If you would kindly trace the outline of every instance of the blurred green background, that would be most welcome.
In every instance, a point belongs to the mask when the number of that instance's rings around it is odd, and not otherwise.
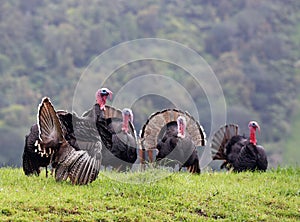
[[[94,58],[106,50],[123,42],[141,38],[162,38],[176,41],[194,50],[202,56],[212,68],[221,84],[227,104],[227,122],[233,122],[241,125],[241,132],[247,134],[247,122],[253,118],[260,123],[262,129],[258,141],[266,148],[271,166],[284,165],[296,165],[300,158],[300,89],[300,1],[296,0],[196,0],[149,1],[93,0],[78,1],[72,0],[59,1],[55,0],[14,0],[8,1],[0,0],[0,161],[0,165],[20,166],[24,144],[24,136],[29,133],[30,126],[36,122],[37,107],[42,97],[49,96],[57,108],[71,110],[74,91],[82,73]],[[110,76],[108,87],[117,92],[126,82],[140,74],[158,73],[162,70],[169,70],[165,75],[170,76],[188,89],[199,110],[199,118],[209,136],[211,119],[209,104],[202,90],[194,86],[195,82],[187,73],[175,66],[161,62],[139,62],[125,65]],[[144,96],[132,106],[135,116],[135,122],[137,131],[152,112],[171,106],[170,102],[158,96]],[[94,102],[93,96],[86,101]]]

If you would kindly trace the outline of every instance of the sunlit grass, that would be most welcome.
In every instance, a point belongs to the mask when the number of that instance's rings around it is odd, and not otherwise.
[[[236,174],[232,173],[212,173],[206,172],[200,175],[192,175],[188,173],[171,173],[151,168],[143,172],[139,171],[130,173],[102,172],[96,181],[86,186],[74,186],[67,182],[56,182],[52,177],[46,178],[44,173],[39,177],[26,177],[21,169],[4,168],[0,170],[0,218],[4,221],[94,221],[200,221],[212,221],[219,219],[226,221],[300,221],[300,168],[281,168],[274,170],[270,170],[265,173],[254,173],[248,172]],[[154,177],[160,174],[162,179],[152,180],[146,177]]]

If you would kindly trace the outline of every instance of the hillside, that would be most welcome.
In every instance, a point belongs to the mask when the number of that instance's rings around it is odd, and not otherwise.
[[[298,148],[298,147],[300,143],[300,136],[299,138],[300,132],[300,109],[297,109],[292,117],[291,132],[289,136],[286,139],[283,144],[284,149],[283,156],[284,164],[291,164],[298,165],[299,167],[300,161],[299,157],[300,155],[300,151]],[[299,100],[300,102],[300,97]]]
[[[219,87],[215,84],[209,84],[204,76],[197,84],[194,77],[176,62],[186,59],[186,55],[180,53],[174,48],[175,63],[162,60],[137,60],[127,61],[128,58],[136,58],[149,52],[144,44],[136,51],[129,49],[95,65],[94,70],[90,70],[93,78],[87,78],[84,90],[79,92],[86,106],[92,106],[94,99],[94,87],[104,84],[113,90],[115,97],[127,83],[149,74],[156,74],[160,78],[149,82],[148,88],[167,77],[182,88],[173,92],[177,104],[186,104],[188,98],[177,92],[187,91],[199,113],[198,117],[209,136],[212,130],[211,125],[220,116],[226,116],[226,122],[235,122],[241,126],[241,133],[247,133],[247,124],[250,119],[254,119],[261,123],[262,130],[259,140],[266,148],[274,166],[281,162],[285,148],[281,146],[292,132],[291,117],[299,103],[298,99],[300,79],[300,15],[299,10],[300,4],[299,0],[273,0],[257,1],[219,0],[209,1],[205,0],[143,1],[96,0],[80,1],[67,0],[63,1],[14,0],[0,2],[0,146],[0,165],[20,166],[25,134],[29,132],[30,126],[36,122],[37,107],[42,97],[49,96],[57,108],[72,111],[74,98],[83,73],[92,61],[122,43],[136,39],[155,38],[171,40],[191,49],[203,58],[220,84],[226,103],[225,109],[214,108],[218,115],[214,120],[207,92],[213,92]],[[133,104],[125,104],[134,108],[135,122],[138,130],[152,112],[176,105],[171,99],[163,95],[171,88],[164,85],[153,94],[145,95],[138,91]],[[100,68],[113,66],[120,61],[128,62],[102,73]],[[158,47],[153,50],[156,55],[163,56],[166,52],[163,47]],[[199,68],[200,64],[195,61],[193,67]],[[83,105],[79,103],[75,105],[83,109]]]
[[[102,172],[97,180],[88,186],[72,186],[68,182],[56,183],[52,177],[46,179],[44,174],[39,177],[26,177],[21,169],[1,168],[0,173],[0,215],[2,221],[103,221],[213,221],[217,220],[228,221],[300,221],[299,209],[300,201],[299,194],[300,172],[299,168],[281,168],[274,170],[270,170],[265,173],[254,173],[246,172],[237,174],[233,173],[212,173],[206,172],[200,175],[193,175],[186,173],[177,173],[169,174],[163,171],[151,170],[145,172],[125,173]],[[160,174],[161,179],[147,183],[154,176]],[[124,183],[125,179],[132,182]]]

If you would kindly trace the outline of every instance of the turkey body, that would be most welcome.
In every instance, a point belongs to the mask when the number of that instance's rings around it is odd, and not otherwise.
[[[100,167],[102,156],[102,144],[109,146],[111,143],[111,134],[106,128],[104,118],[104,112],[106,105],[106,100],[108,96],[112,99],[112,92],[107,88],[101,88],[95,94],[96,100],[96,104],[88,111],[82,117],[78,117],[76,114],[63,111],[56,111],[51,103],[49,98],[45,97],[40,104],[38,110],[38,123],[32,127],[29,134],[25,138],[25,144],[23,156],[23,169],[26,175],[36,174],[39,175],[40,171],[39,167],[46,167],[51,164],[55,171],[56,180],[65,180],[69,178],[75,184],[86,184],[92,181],[97,177]],[[46,169],[47,176],[47,167]]]
[[[98,104],[95,104],[91,109],[84,117],[79,117],[75,114],[64,111],[57,111],[56,113],[59,119],[63,133],[63,135],[67,142],[76,150],[86,150],[89,154],[93,155],[95,151],[93,150],[93,146],[90,144],[103,143],[103,147],[109,147],[109,150],[112,144],[111,137],[111,133],[107,130],[105,121],[103,117],[104,115]],[[42,151],[45,153],[41,153],[40,142],[38,125],[36,124],[31,127],[30,132],[25,138],[25,145],[23,155],[23,170],[26,176],[31,174],[40,175],[40,167],[46,167],[51,164],[55,168],[57,163],[55,161],[51,163],[51,154],[47,151]],[[47,170],[46,173],[47,176]]]
[[[132,123],[127,121],[129,125],[127,130],[124,130],[123,125],[124,127],[124,115],[122,119],[114,117],[115,118],[109,118],[106,120],[107,128],[112,135],[112,144],[111,142],[110,150],[103,155],[103,165],[107,166],[111,166],[115,169],[122,171],[124,171],[129,168],[131,168],[132,164],[137,160],[137,144],[136,139],[135,130]],[[133,115],[131,110],[130,109],[131,115]],[[121,112],[124,113],[124,111]]]
[[[180,171],[182,167],[186,167],[189,172],[194,173],[200,173],[200,166],[197,147],[204,146],[206,141],[206,136],[202,126],[187,112],[176,109],[165,109],[151,115],[143,126],[140,133],[141,143],[141,149],[139,153],[139,157],[142,164],[145,164],[146,152],[148,153],[149,162],[153,162],[153,151],[157,150],[156,160],[159,165],[174,167],[178,164]]]
[[[253,171],[257,170],[262,171],[266,171],[268,165],[267,156],[265,150],[262,146],[258,145],[250,139],[240,135],[238,135],[238,126],[233,124],[230,124],[223,126],[214,134],[211,145],[213,153],[213,160],[224,160],[224,162],[220,167],[229,169],[232,168],[234,172],[249,171]]]
[[[200,173],[199,159],[196,147],[193,142],[189,136],[182,138],[178,136],[177,124],[174,123],[170,126],[168,126],[165,134],[162,139],[157,145],[158,153],[156,157],[157,161],[161,161],[165,164],[169,166],[175,167],[176,164],[179,164],[180,169],[183,167],[191,167],[194,173]],[[164,158],[168,158],[164,161],[162,161]]]
[[[239,152],[234,153],[234,151],[228,155],[228,161],[233,167],[234,171],[240,172],[250,170],[248,171],[253,171],[257,170],[264,171],[266,170],[268,165],[267,158],[264,148],[262,146],[258,146],[253,144],[248,141],[246,141],[242,146],[241,142],[240,144],[234,144],[241,147],[240,148]],[[231,158],[236,155],[236,159]]]
[[[55,179],[58,181],[70,179],[73,184],[79,184],[81,185],[90,183],[96,179],[100,169],[102,156],[101,151],[102,147],[100,138],[97,131],[93,128],[88,128],[88,132],[84,132],[81,140],[76,139],[76,144],[79,148],[84,147],[85,149],[76,150],[65,138],[65,133],[55,110],[48,97],[44,97],[40,105],[38,112],[38,126],[41,150],[51,156],[51,163],[55,173]],[[79,126],[85,126],[92,124],[81,118],[75,119],[75,124],[79,130],[79,137],[83,131]],[[91,134],[88,139],[84,136]],[[48,153],[50,149],[52,152]],[[76,131],[74,129],[75,134],[76,136]]]

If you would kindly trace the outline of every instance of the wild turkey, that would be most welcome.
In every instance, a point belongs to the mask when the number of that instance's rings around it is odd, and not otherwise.
[[[250,136],[248,139],[244,136],[238,135],[238,125],[232,124],[228,124],[220,128],[214,135],[212,139],[211,145],[212,151],[212,160],[225,160],[221,166],[221,170],[224,167],[228,169],[233,168],[234,171],[239,172],[248,170],[251,171],[257,170],[264,171],[267,169],[268,163],[266,153],[263,147],[257,144],[256,137],[256,132],[257,128],[260,132],[260,127],[256,121],[250,121],[248,125],[250,132]]]
[[[112,140],[111,149],[106,152],[103,152],[103,165],[107,166],[111,166],[116,169],[123,171],[127,169],[125,168],[130,168],[137,158],[137,138],[135,129],[133,123],[133,115],[132,110],[128,108],[124,108],[122,111],[117,109],[113,110],[110,106],[111,113],[110,117],[106,118],[107,128],[112,134]]]
[[[156,157],[156,160],[161,163],[173,167],[178,163],[181,170],[182,167],[187,167],[188,171],[192,173],[200,173],[200,168],[197,150],[197,146],[205,146],[205,133],[202,127],[189,113],[174,109],[166,109],[153,114],[152,114],[142,128],[140,135],[142,148],[147,151],[150,158],[150,163],[152,160],[152,151],[157,149],[158,153]],[[142,163],[145,157],[140,156]]]
[[[107,88],[100,88],[96,93],[96,104],[86,114],[84,119],[85,121],[78,121],[77,115],[63,111],[57,111],[57,114],[62,124],[61,125],[63,129],[65,139],[77,150],[81,149],[76,141],[76,137],[73,125],[77,123],[76,128],[77,129],[76,134],[81,136],[84,140],[84,135],[80,135],[79,130],[80,132],[80,124],[83,129],[81,132],[87,132],[88,128],[83,126],[83,122],[88,123],[90,129],[95,129],[96,127],[95,121],[101,121],[101,119],[104,115],[105,109],[105,105],[107,97],[112,98],[112,92]],[[40,167],[46,167],[46,177],[47,175],[47,167],[50,163],[50,158],[49,153],[42,153],[40,145],[39,135],[37,123],[31,127],[30,133],[25,138],[25,143],[23,155],[23,168],[25,175],[40,174]],[[103,142],[107,145],[111,144],[111,139],[102,124],[97,124],[100,129],[101,127],[100,134],[102,137]],[[81,148],[82,146],[85,150],[85,146],[81,143]],[[90,137],[88,132],[87,137],[85,140]]]
[[[100,139],[95,139],[97,134],[93,135],[88,141],[76,141],[80,147],[85,147],[87,150],[77,150],[69,144],[64,137],[64,133],[59,119],[54,108],[50,102],[49,98],[45,97],[40,104],[38,112],[38,124],[40,144],[41,150],[45,153],[51,156],[51,163],[55,170],[55,178],[57,181],[70,179],[73,184],[88,184],[96,179],[100,169],[102,155],[101,154],[102,145]]]
[[[46,178],[48,175],[47,167],[50,163],[52,151],[51,149],[49,152],[50,153],[46,153],[41,149],[39,137],[39,131],[38,126],[39,125],[35,124],[31,127],[29,134],[25,136],[25,143],[24,150],[22,158],[23,162],[23,168],[25,175],[29,176],[30,175],[34,174],[38,176],[40,173],[40,169],[41,167],[45,167],[46,171]],[[68,133],[68,137],[71,143],[74,141],[72,135],[72,133]],[[66,115],[68,114],[64,111],[59,111],[56,113],[60,116],[61,115]]]

